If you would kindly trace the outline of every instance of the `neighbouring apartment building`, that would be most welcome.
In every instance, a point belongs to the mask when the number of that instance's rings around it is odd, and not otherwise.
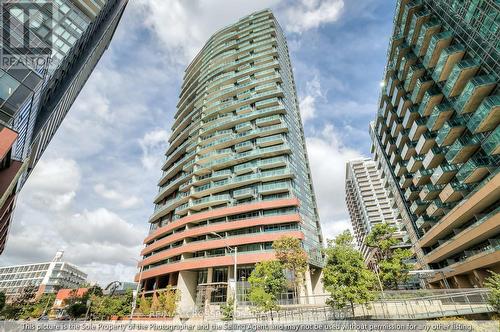
[[[51,140],[102,55],[107,48],[123,13],[128,0],[55,0],[51,1],[2,1],[0,8],[2,20],[1,38],[0,95],[0,254],[4,249],[15,203],[15,195],[19,191]],[[25,59],[36,59],[35,64]]]
[[[136,278],[141,284],[142,294],[150,294],[171,284],[181,291],[181,310],[188,310],[197,305],[226,302],[228,286],[234,285],[233,263],[235,258],[231,248],[237,247],[237,282],[243,284],[250,274],[255,263],[273,258],[272,242],[284,235],[300,238],[309,258],[309,269],[306,275],[305,294],[322,292],[320,278],[323,261],[321,251],[323,243],[293,76],[287,45],[283,32],[271,11],[265,10],[248,16],[214,34],[208,41],[186,70],[161,177],[158,183],[159,191],[154,200],[156,207],[150,219],[150,232],[144,241],[143,259],[140,263],[141,271]]]
[[[390,188],[400,212],[400,217],[414,247],[419,268],[440,271],[426,281],[430,287],[465,287],[482,286],[488,270],[500,272],[500,169],[500,99],[498,85],[499,71],[500,15],[498,2],[490,0],[459,1],[455,0],[398,0],[394,18],[394,29],[387,54],[388,60],[384,76],[377,119],[369,126],[373,143],[372,150],[379,168],[383,171],[384,185]]]
[[[83,272],[75,265],[62,261],[63,252],[59,251],[51,262],[35,263],[0,267],[0,292],[4,292],[8,298],[14,297],[29,289],[34,291],[38,297],[45,293],[56,293],[61,289],[72,289],[77,288],[86,282],[87,274]]]
[[[386,223],[398,229],[393,236],[399,240],[398,247],[404,248],[412,246],[406,233],[403,229],[399,213],[392,198],[392,193],[385,187],[379,171],[377,167],[377,163],[370,158],[361,158],[351,160],[346,163],[346,181],[345,185],[346,197],[346,201],[355,237],[360,250],[363,255],[366,264],[370,265],[373,256],[371,250],[364,243],[366,237],[370,232],[374,225],[382,223]]]

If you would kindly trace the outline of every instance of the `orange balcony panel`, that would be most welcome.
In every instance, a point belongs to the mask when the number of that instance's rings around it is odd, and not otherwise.
[[[142,273],[141,280],[148,279],[153,277],[178,271],[198,269],[221,266],[228,266],[233,264],[234,262],[233,256],[219,256],[217,257],[212,257],[196,259],[184,260],[160,266],[147,270]],[[251,253],[245,254],[243,253],[238,255],[238,264],[244,265],[245,264],[255,264],[255,263],[275,258],[274,252],[261,252],[259,253]],[[139,274],[136,274],[134,279],[137,283],[139,280]]]
[[[144,243],[149,243],[154,239],[163,235],[174,229],[182,226],[188,223],[237,214],[263,209],[269,209],[290,206],[299,206],[299,202],[297,198],[289,198],[291,199],[274,200],[248,204],[243,204],[226,208],[216,209],[187,216],[177,220],[157,229],[148,236],[144,241]]]
[[[174,243],[182,239],[189,237],[193,237],[211,233],[212,232],[219,232],[264,225],[271,225],[284,223],[297,222],[297,223],[301,221],[300,214],[293,214],[291,215],[286,215],[272,216],[235,221],[218,223],[202,227],[198,227],[181,232],[175,233],[160,240],[148,246],[141,251],[141,255],[145,255],[157,249],[169,244]]]
[[[14,131],[6,127],[3,127],[0,131],[0,161],[4,159],[7,154],[11,149],[14,143],[18,136],[18,134]]]
[[[164,260],[165,259],[179,255],[184,253],[188,253],[219,248],[223,248],[227,246],[231,246],[255,243],[273,242],[285,234],[297,238],[304,239],[304,234],[300,231],[291,231],[289,232],[282,232],[258,233],[245,236],[237,236],[214,240],[193,242],[177,247],[160,252],[143,260],[139,264],[139,266],[143,266]]]

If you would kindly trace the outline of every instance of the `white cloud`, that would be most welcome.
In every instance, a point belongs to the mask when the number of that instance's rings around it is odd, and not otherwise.
[[[306,95],[300,98],[300,109],[302,120],[304,124],[308,121],[316,117],[316,102],[318,98],[325,98],[323,93],[321,89],[321,85],[320,80],[318,75],[315,75],[314,78],[306,83]]]
[[[358,151],[348,148],[343,144],[332,125],[328,124],[323,127],[322,131],[306,138],[307,147],[315,191],[323,230],[325,237],[332,237],[347,228],[348,224],[346,221],[348,217],[344,199],[345,195],[345,164],[347,160],[362,156]]]
[[[139,141],[142,151],[142,156],[141,160],[143,167],[149,170],[159,170],[162,163],[165,159],[164,155],[166,150],[168,146],[168,140],[170,135],[167,131],[160,129],[156,129],[146,133]]]
[[[317,28],[323,24],[334,22],[340,18],[344,5],[344,0],[300,0],[296,5],[291,7],[286,10],[287,23],[286,28],[292,32],[301,33],[310,29]]]
[[[104,184],[100,183],[94,186],[94,191],[102,197],[118,203],[120,207],[125,208],[132,208],[137,206],[141,204],[142,200],[136,196],[123,193],[116,190],[107,188]]]

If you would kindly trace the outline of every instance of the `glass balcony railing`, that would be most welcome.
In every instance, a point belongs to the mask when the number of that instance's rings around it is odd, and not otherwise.
[[[428,202],[421,201],[419,198],[412,203],[410,207],[410,211],[414,214],[418,216],[424,213],[424,212],[429,204]]]
[[[401,22],[400,24],[401,30],[404,36],[406,36],[407,35],[410,28],[410,25],[413,14],[422,7],[422,2],[419,0],[413,0],[404,5],[403,12],[401,18]]]
[[[419,118],[414,121],[412,125],[408,136],[410,140],[415,141],[417,141],[423,133],[427,130],[426,125],[426,119],[424,118]]]
[[[417,228],[421,230],[425,229],[427,230],[429,229],[436,224],[436,220],[433,218],[423,215],[418,218],[415,223],[416,223]]]
[[[426,214],[430,217],[439,217],[447,213],[455,204],[453,203],[442,203],[441,201],[437,200],[433,200],[426,210]]]
[[[415,148],[416,144],[415,142],[409,141],[405,143],[402,150],[401,151],[401,156],[403,160],[408,160],[412,155],[416,154]]]
[[[423,76],[423,77],[418,78],[416,82],[415,87],[412,92],[411,99],[414,104],[417,104],[421,102],[425,92],[434,84],[433,80],[429,77],[427,77]]]
[[[405,189],[411,185],[412,183],[412,179],[413,179],[412,175],[406,174],[402,175],[400,175],[399,186],[400,184],[401,189]]]
[[[422,187],[419,196],[422,201],[430,201],[435,199],[439,194],[444,187],[446,185],[439,184],[441,185],[427,184]]]
[[[441,54],[438,60],[433,73],[432,72],[432,77],[434,81],[439,82],[443,81],[447,79],[454,65],[462,59],[465,53],[465,47],[461,44],[455,44],[444,49]]]
[[[496,86],[497,80],[494,75],[486,75],[482,76],[478,76],[471,79],[466,85],[464,89],[460,95],[455,102],[455,107],[458,113],[462,114],[466,113],[470,113],[475,111],[484,98],[490,94]]]
[[[406,38],[407,43],[411,45],[414,45],[417,41],[420,30],[423,24],[424,23],[428,20],[429,20],[431,16],[430,12],[424,9],[425,10],[420,10],[414,14],[409,27],[408,34]]]
[[[420,186],[429,182],[430,180],[430,178],[433,172],[433,170],[424,169],[420,169],[416,171],[413,176],[413,184],[416,186]]]
[[[449,98],[454,97],[460,94],[465,85],[477,72],[480,66],[480,60],[473,58],[460,61],[453,67],[443,87],[443,92],[445,96]]]
[[[435,185],[445,184],[449,182],[457,172],[460,166],[460,165],[441,164],[435,168],[432,174],[431,178],[431,182]]]
[[[435,34],[440,31],[441,25],[439,21],[435,18],[431,18],[431,19],[424,23],[420,31],[419,36],[415,45],[414,49],[417,56],[423,56],[426,52],[430,42],[431,37]]]
[[[466,162],[474,152],[478,149],[480,145],[481,139],[478,135],[471,135],[467,134],[469,135],[460,136],[449,148],[446,154],[446,158],[448,162],[453,164],[462,163]]]
[[[417,106],[413,106],[409,108],[404,117],[402,123],[404,128],[406,129],[410,129],[412,126],[414,122],[419,116],[418,112],[418,108]]]
[[[443,203],[454,202],[455,202],[462,199],[471,189],[470,185],[459,183],[458,181],[454,181],[447,184],[440,194],[439,197]]]
[[[464,118],[460,116],[455,116],[455,117],[445,122],[442,127],[438,130],[436,138],[436,143],[441,147],[450,145],[462,134],[465,129],[465,124],[466,122]]]
[[[406,166],[408,162],[403,160],[400,160],[395,167],[395,172],[396,176],[401,176],[407,173],[407,169]]]
[[[456,174],[456,178],[459,182],[467,184],[476,183],[480,181],[489,174],[491,170],[495,169],[495,163],[489,156],[483,155],[475,155],[460,167],[460,168]]]
[[[429,131],[433,132],[439,130],[443,126],[444,122],[448,120],[452,115],[454,111],[450,103],[445,102],[434,106],[434,107],[427,121],[426,125]]]
[[[414,53],[410,51],[408,54],[404,55],[402,59],[398,68],[398,78],[403,82],[406,78],[410,67],[416,63],[417,59],[417,58]]]
[[[500,95],[494,95],[485,98],[467,123],[467,127],[472,133],[476,133],[490,131],[496,128],[500,122]]]
[[[422,77],[425,73],[425,67],[420,63],[416,63],[418,64],[411,65],[408,71],[405,82],[404,83],[404,88],[407,92],[411,92],[414,88],[418,78]]]
[[[440,103],[443,99],[443,95],[439,89],[435,87],[426,90],[425,92],[422,101],[419,106],[418,111],[420,115],[420,116],[425,117],[429,116],[431,113],[434,107]]]
[[[438,166],[444,159],[444,155],[447,149],[436,146],[433,146],[426,154],[422,164],[425,169],[432,169]]]
[[[500,154],[500,126],[497,126],[495,130],[488,136],[486,140],[482,143],[482,147],[487,154],[490,155],[496,155]]]
[[[404,143],[405,143],[409,140],[408,136],[409,130],[407,129],[403,129],[405,130],[400,131],[396,139],[396,141],[395,143],[397,148],[400,149],[401,149]]]
[[[415,149],[417,154],[425,154],[435,143],[435,139],[436,135],[435,134],[428,131],[425,131],[420,137],[417,142],[416,145]]]
[[[410,46],[405,42],[404,41],[401,45],[397,46],[393,57],[391,62],[390,63],[390,67],[395,70],[399,68],[401,62],[404,56],[410,52]]]
[[[408,167],[409,172],[413,173],[417,171],[422,165],[422,161],[424,160],[424,156],[422,155],[414,155],[416,156],[412,156],[408,162],[407,169]]]
[[[450,45],[453,38],[453,34],[452,31],[443,31],[432,36],[427,50],[425,56],[423,60],[423,64],[427,69],[434,68],[436,65],[442,50]]]

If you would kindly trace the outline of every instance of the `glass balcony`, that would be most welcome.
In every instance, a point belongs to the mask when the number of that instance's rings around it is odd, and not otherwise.
[[[229,202],[231,201],[231,196],[228,194],[223,194],[219,195],[214,195],[201,198],[193,200],[189,205],[189,208],[194,210],[198,210],[198,211],[204,208]]]
[[[426,169],[432,169],[436,167],[440,164],[441,164],[444,159],[445,150],[444,149],[437,146],[435,146],[432,148],[427,152],[423,161],[423,167]]]
[[[397,137],[398,134],[403,130],[402,121],[403,120],[397,119],[395,120],[391,127],[391,132],[390,132],[392,137]]]
[[[437,62],[436,66],[432,75],[432,78],[437,82],[445,81],[448,77],[452,69],[463,57],[465,53],[465,47],[461,44],[455,44],[444,49],[441,54]]]
[[[407,167],[406,169],[407,161],[400,160],[396,165],[395,168],[395,172],[396,176],[402,176],[407,173]]]
[[[418,108],[415,106],[413,106],[409,108],[404,117],[402,123],[404,128],[407,129],[411,128],[414,122],[418,117],[419,119]]]
[[[424,9],[419,11],[414,14],[412,19],[410,25],[406,39],[407,43],[411,45],[414,45],[417,41],[422,25],[430,19],[431,15],[428,11]]]
[[[233,193],[233,198],[239,199],[243,199],[251,197],[254,197],[256,194],[256,190],[253,188],[243,188],[245,189],[234,190]]]
[[[391,62],[390,63],[390,67],[394,69],[398,69],[404,56],[410,52],[410,46],[405,42],[404,41],[401,45],[397,46],[393,57]]]
[[[411,92],[414,88],[416,84],[418,78],[422,77],[425,73],[425,68],[421,63],[417,63],[419,64],[411,65],[410,67],[404,83],[404,88],[407,92]]]
[[[405,115],[408,108],[412,106],[412,103],[410,99],[409,100],[410,95],[409,94],[405,94],[407,95],[403,96],[399,103],[397,108],[396,113],[399,118],[404,118]]]
[[[382,133],[381,140],[382,144],[384,147],[387,143],[390,135],[389,134],[387,131],[385,131]]]
[[[392,97],[395,88],[400,82],[400,81],[395,75],[391,75],[387,80],[386,89],[386,94],[388,97]]]
[[[439,195],[440,200],[444,203],[454,202],[460,200],[469,192],[471,188],[470,186],[466,184],[462,184],[456,181],[447,184],[444,189],[443,189]]]
[[[419,169],[413,175],[413,184],[416,186],[421,186],[428,183],[433,172],[433,170]]]
[[[466,85],[464,89],[460,95],[455,102],[455,107],[458,113],[462,114],[466,113],[470,113],[475,111],[484,98],[490,94],[496,86],[497,80],[494,75],[486,75],[482,76],[478,76],[471,79]]]
[[[460,168],[456,175],[456,178],[459,182],[467,184],[477,183],[487,176],[490,172],[494,170],[496,167],[495,163],[489,156],[476,154],[464,164]]]
[[[409,187],[412,183],[412,179],[413,179],[412,175],[406,174],[400,176],[399,184],[401,188],[401,189],[405,189]]]
[[[413,141],[417,141],[424,132],[427,131],[426,124],[426,119],[422,118],[419,118],[413,122],[412,126],[409,133],[409,139]]]
[[[464,135],[466,136],[461,136],[450,146],[446,156],[447,161],[452,164],[465,163],[480,146],[481,138],[477,135]]]
[[[433,132],[439,130],[448,119],[452,116],[454,111],[450,103],[445,102],[434,106],[434,107],[427,121],[426,125],[429,131]]]
[[[404,195],[406,200],[409,201],[413,201],[419,198],[419,189],[413,185],[411,185],[405,190],[405,194]]]
[[[384,98],[383,102],[382,100],[382,105],[380,109],[382,118],[386,118],[388,116],[389,112],[393,110],[393,106],[389,98]]]
[[[476,59],[467,59],[459,62],[453,67],[445,84],[444,83],[443,92],[446,97],[450,98],[459,95],[465,86],[468,81],[475,75],[479,69],[480,65],[480,61]]]
[[[264,194],[274,194],[286,192],[290,191],[291,187],[290,186],[287,182],[282,182],[280,183],[276,183],[262,184],[260,188],[259,189],[259,193]]]
[[[436,135],[430,132],[426,131],[420,136],[420,137],[416,144],[415,150],[417,154],[421,154],[422,155],[426,154],[429,150],[429,149],[433,147],[435,143],[435,137]]]
[[[404,41],[404,38],[402,34],[398,34],[392,37],[391,36],[389,48],[388,59],[392,59],[397,47],[401,45]]]
[[[426,77],[425,76],[418,78],[414,88],[412,92],[411,99],[414,104],[419,104],[422,100],[425,92],[429,89],[430,89],[434,82],[430,77]]]
[[[394,105],[398,105],[401,99],[406,93],[402,85],[400,84],[396,86],[391,100],[391,104]]]
[[[409,140],[408,136],[409,130],[404,130],[400,131],[397,137],[396,142],[396,147],[399,149],[401,149],[404,143],[408,141]]]
[[[467,123],[467,127],[472,133],[476,133],[490,131],[496,128],[500,122],[500,95],[495,95],[486,97]]]
[[[282,119],[280,115],[274,115],[266,117],[255,119],[255,124],[259,127],[280,124]]]
[[[403,9],[403,13],[401,17],[401,20],[400,27],[403,34],[405,36],[407,35],[410,28],[410,25],[413,14],[418,11],[422,7],[422,3],[418,0],[413,0],[415,1],[411,1],[405,5]]]
[[[412,156],[416,154],[415,148],[416,144],[417,143],[409,141],[405,143],[402,150],[401,151],[401,156],[403,160],[409,160]]]
[[[409,70],[410,66],[414,65],[416,63],[417,59],[417,58],[414,53],[410,51],[409,53],[404,56],[403,57],[399,67],[398,68],[398,77],[401,81],[405,80]]]
[[[444,97],[440,90],[441,89],[435,88],[437,87],[432,87],[424,93],[424,96],[421,103],[420,103],[418,111],[419,113],[422,117],[426,117],[430,115],[433,109],[436,105],[440,104]]]
[[[410,0],[398,0],[396,1],[396,5],[395,14],[393,20],[394,25],[399,26],[401,22],[402,14],[403,16],[404,9],[406,5]]]
[[[417,228],[422,231],[427,231],[431,228],[436,224],[436,222],[435,218],[428,217],[427,215],[423,215],[418,218],[415,223],[416,223]]]
[[[395,139],[391,138],[390,140],[389,138],[388,144],[386,146],[385,151],[386,155],[390,155],[395,149],[396,151]]]
[[[464,132],[465,128],[465,119],[460,116],[455,116],[455,117],[445,122],[442,127],[438,130],[436,138],[436,143],[441,147],[447,146],[451,144]]]
[[[386,121],[387,128],[391,128],[392,125],[394,121],[396,121],[398,117],[397,116],[395,112],[391,111],[387,114]]]
[[[266,147],[275,145],[279,144],[283,144],[285,141],[283,135],[279,134],[278,135],[266,136],[267,137],[258,138],[256,141],[257,146],[262,147]]]
[[[401,160],[401,156],[399,154],[397,150],[394,150],[392,154],[391,154],[389,159],[392,166],[395,166],[397,162]]]
[[[482,147],[487,154],[490,155],[495,155],[500,154],[500,126],[497,126],[497,127],[488,137],[482,144]]]
[[[248,131],[252,129],[253,129],[251,123],[249,122],[246,122],[238,124],[235,127],[236,132],[243,132]]]
[[[432,36],[437,33],[441,30],[441,25],[439,21],[435,18],[431,18],[431,19],[424,23],[421,29],[416,43],[414,49],[416,55],[420,57],[420,56],[424,56],[426,52],[430,42]]]
[[[235,144],[235,148],[236,152],[240,152],[252,150],[253,148],[253,143],[250,141],[246,141],[242,142]]]
[[[430,217],[434,217],[436,218],[442,216],[448,212],[454,205],[453,203],[443,203],[440,201],[436,199],[430,204],[426,210],[427,215]]]
[[[424,159],[424,156],[420,155],[414,155],[416,156],[412,156],[408,162],[408,163],[407,167],[410,173],[414,173],[415,172],[419,169],[421,168],[423,159]]]
[[[459,165],[440,164],[442,165],[437,166],[434,170],[431,177],[431,182],[435,185],[440,185],[449,183],[450,180],[454,177],[458,170],[460,166],[461,165]]]
[[[411,205],[410,207],[410,211],[414,214],[418,216],[422,215],[425,211],[429,203],[421,201],[420,199],[416,199]]]
[[[442,50],[450,45],[453,38],[453,33],[450,31],[443,31],[432,36],[427,50],[425,56],[423,60],[423,64],[427,69],[434,68],[436,65],[442,51]]]
[[[433,200],[438,197],[439,194],[444,187],[444,185],[425,184],[422,188],[420,192],[419,196],[422,201],[429,201]]]

